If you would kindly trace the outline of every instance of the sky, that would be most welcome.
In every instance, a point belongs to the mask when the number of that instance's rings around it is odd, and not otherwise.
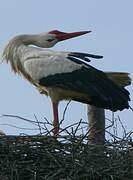
[[[117,0],[106,1],[108,0],[99,0],[101,1],[93,0],[66,0],[68,1],[60,0],[56,1],[48,0],[25,0],[21,1],[15,0],[10,1],[8,0],[0,0],[0,57],[1,57],[3,49],[7,42],[13,37],[20,34],[38,33],[56,29],[67,32],[85,30],[91,30],[92,33],[58,44],[52,50],[75,51],[104,55],[104,59],[91,62],[91,65],[103,71],[118,71],[129,72],[133,78],[133,65],[132,61],[133,41],[133,23],[132,19],[133,15],[133,1],[131,0],[125,1]],[[52,114],[50,100],[48,97],[40,95],[36,89],[25,80],[22,78],[12,73],[8,64],[2,63],[0,67],[0,115],[7,114],[11,114],[34,120],[36,115],[38,119],[43,121],[44,117],[51,121],[52,119]],[[26,128],[35,128],[35,126],[16,118],[9,118],[0,116],[0,129],[4,131],[7,134],[18,134],[22,133],[31,134],[39,133],[34,130],[28,131],[8,126],[3,124],[12,124],[10,125]],[[87,120],[87,112],[86,105],[77,102],[73,102],[69,105],[64,124],[64,126],[69,125],[80,120],[80,119]],[[130,110],[125,110],[122,112],[119,111],[115,113],[115,118],[119,115],[124,125],[127,129],[127,131],[132,131],[133,127],[133,112]],[[59,107],[59,114],[61,119],[66,102],[62,102]],[[131,100],[130,104],[133,108],[133,90],[132,92],[133,85],[127,88],[131,94]],[[106,114],[107,118],[111,118],[111,112],[107,111]]]

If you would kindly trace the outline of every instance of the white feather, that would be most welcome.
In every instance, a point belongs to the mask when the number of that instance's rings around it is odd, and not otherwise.
[[[28,52],[23,53],[24,55],[25,56],[21,58],[24,63],[24,68],[27,73],[31,76],[33,80],[38,80],[42,78],[44,78],[48,76],[62,73],[66,73],[74,71],[80,69],[82,65],[77,64],[67,59],[68,53],[69,52],[56,52],[42,49],[32,48],[31,47],[31,52],[29,48],[27,51]]]

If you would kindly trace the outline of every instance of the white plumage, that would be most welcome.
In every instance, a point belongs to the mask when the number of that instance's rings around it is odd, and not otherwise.
[[[48,77],[46,76],[52,75],[64,73],[72,72],[81,68],[82,65],[76,64],[75,62],[69,61],[67,59],[68,53],[61,52],[57,52],[57,53],[53,51],[43,51],[43,53],[39,53],[39,50],[38,53],[38,57],[34,56],[34,52],[32,56],[26,54],[27,57],[25,58],[24,56],[24,68],[25,70],[33,79],[34,80],[38,82],[41,78]]]

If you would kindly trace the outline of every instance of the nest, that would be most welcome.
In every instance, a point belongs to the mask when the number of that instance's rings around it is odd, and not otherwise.
[[[52,128],[51,130],[46,126],[53,126],[46,119],[46,123],[39,122],[36,117],[36,121],[27,120],[21,117],[15,116],[10,115],[10,117],[16,118],[33,123],[37,125],[40,132],[38,135],[28,135],[22,134],[18,136],[0,136],[0,180],[129,180],[133,179],[133,144],[131,140],[132,132],[126,133],[124,128],[125,135],[121,138],[117,137],[117,133],[113,133],[113,134],[108,131],[110,135],[110,140],[106,140],[104,144],[96,144],[88,140],[89,129],[84,134],[83,130],[87,125],[87,123],[81,121],[65,128],[60,130],[61,131],[60,136],[56,137],[52,136]],[[81,135],[77,132],[82,130]],[[107,133],[108,128],[104,129]],[[115,128],[113,123],[113,129]],[[5,115],[6,117],[9,115]]]
[[[133,177],[133,172],[132,174],[133,166],[133,152],[131,147],[129,148],[125,147],[126,141],[120,141],[116,143],[114,148],[113,143],[107,143],[103,146],[98,146],[91,144],[87,141],[86,137],[78,136],[63,136],[58,138],[50,136],[6,136],[0,137],[0,179],[3,180],[116,180],[121,180],[125,177]]]

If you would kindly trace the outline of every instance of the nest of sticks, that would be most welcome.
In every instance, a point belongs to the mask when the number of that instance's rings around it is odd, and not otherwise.
[[[0,136],[0,179],[3,180],[122,180],[126,180],[133,179],[133,143],[131,142],[131,138],[132,132],[127,133],[122,125],[124,131],[124,135],[122,139],[118,137],[113,122],[113,129],[115,129],[113,135],[106,127],[105,131],[109,133],[110,139],[105,141],[105,144],[93,144],[88,140],[88,136],[89,130],[83,131],[84,128],[87,127],[87,123],[81,121],[63,129],[61,129],[61,135],[55,138],[52,134],[52,129],[48,131],[47,125],[51,125],[47,120],[45,123],[39,122],[36,118],[36,121],[32,121],[21,117],[15,116],[10,115],[10,117],[17,118],[33,123],[34,122],[38,127],[40,133],[36,135],[30,135],[22,134],[18,136]],[[82,131],[81,135],[77,132]]]

